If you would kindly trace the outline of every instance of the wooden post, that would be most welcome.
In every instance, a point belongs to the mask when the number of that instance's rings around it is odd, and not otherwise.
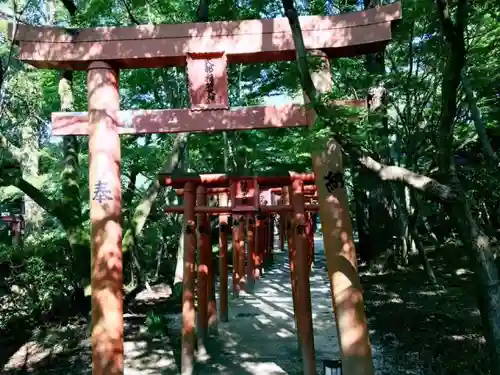
[[[248,222],[247,229],[248,227],[247,236],[247,284],[247,291],[253,291],[255,283],[256,275],[255,276],[257,261],[257,253],[255,237],[255,227],[256,227],[254,214],[247,217]]]
[[[282,212],[283,213],[279,213],[279,243],[280,249],[283,253],[284,250],[285,244],[285,216],[286,214]],[[280,198],[279,204],[283,204],[283,200],[281,199]]]
[[[267,249],[267,258],[268,260],[272,260],[273,255],[274,243],[274,215],[270,213],[269,218],[269,241]]]
[[[240,269],[240,255],[242,251],[242,246],[244,246],[244,242],[242,243],[244,237],[241,232],[241,226],[240,222],[244,219],[241,215],[232,215],[232,222],[233,226],[232,231],[232,249],[233,285],[233,297],[238,297],[240,293],[240,280],[245,269]],[[238,184],[237,180],[230,183],[231,208],[235,208],[237,199]]]
[[[219,317],[222,322],[228,322],[228,253],[228,231],[229,233],[228,215],[222,213],[219,217],[219,270],[220,288],[219,292],[220,298],[220,306]],[[228,197],[226,193],[222,193],[219,197],[219,205],[222,207],[227,207],[228,203]]]
[[[207,235],[208,239],[207,250],[207,287],[208,301],[207,305],[208,313],[208,333],[213,334],[217,332],[217,310],[216,295],[215,286],[216,280],[215,275],[214,262],[212,248],[212,233],[211,218],[209,214],[207,214]]]
[[[255,231],[256,235],[256,239],[255,244],[257,251],[258,254],[262,254],[264,250],[264,225],[263,216],[262,214],[258,214],[257,216],[256,214],[256,229]],[[259,277],[262,271],[260,268],[259,273]],[[260,267],[263,266],[259,264]]]
[[[357,262],[351,223],[348,211],[348,201],[343,182],[340,145],[334,140],[327,142],[325,152],[313,155],[313,166],[316,176],[316,182],[318,190],[318,199],[320,203],[320,215],[329,277],[332,289],[332,298],[340,344],[343,374],[351,375],[364,374],[369,375],[374,374],[368,331],[364,308],[361,284],[357,270]]]
[[[232,259],[233,275],[232,279],[233,285],[233,297],[238,297],[240,290],[240,275],[239,264],[240,242],[240,225],[239,221],[242,218],[238,215],[233,215],[232,240]]]
[[[332,291],[332,298],[341,352],[342,366],[342,374],[347,375],[370,375],[374,374],[372,354],[364,308],[361,284],[357,270],[357,260],[353,237],[352,227],[348,210],[348,201],[343,178],[342,152],[338,143],[333,139],[327,142],[323,152],[314,152],[312,157],[318,195],[325,253],[327,262],[328,273]],[[323,69],[313,75],[313,80],[318,90],[322,92],[330,92],[332,83],[328,59],[323,57]]]
[[[91,63],[88,69],[89,149],[89,188],[91,197],[90,206],[91,236],[91,277],[92,299],[92,355],[94,375],[114,375],[123,374],[123,302],[122,289],[123,277],[121,239],[122,234],[121,221],[121,185],[120,176],[121,156],[120,141],[117,126],[117,113],[119,109],[118,71],[106,63],[97,61]]]
[[[246,226],[245,217],[243,216],[240,220],[238,228],[238,236],[239,240],[238,253],[238,264],[239,262],[238,268],[240,272],[239,286],[240,290],[246,290],[246,284],[247,282],[245,274],[246,257],[245,248],[245,232]]]
[[[303,184],[302,180],[293,180],[292,187],[291,203],[293,210],[292,231],[294,238],[296,267],[295,278],[297,302],[296,303],[296,317],[301,346],[301,350],[303,366],[303,373],[306,375],[316,375],[316,366],[312,316],[311,300],[309,279],[308,252],[309,245],[306,230],[306,225],[304,205]]]
[[[307,214],[306,212],[306,221],[307,223],[306,230],[308,241],[308,251],[309,255],[308,260],[308,265],[311,270],[313,269],[314,265],[314,236],[312,220],[313,220],[313,216],[312,212],[308,212]]]
[[[197,332],[200,343],[204,344],[206,341],[208,326],[208,292],[209,288],[208,279],[208,265],[210,260],[211,246],[211,237],[209,231],[209,223],[207,213],[197,213],[198,231],[198,245],[199,257],[197,279],[198,309]],[[207,206],[207,201],[206,188],[203,186],[197,186],[197,205],[202,206]]]
[[[292,297],[294,313],[294,317],[297,334],[298,350],[301,353],[301,343],[299,330],[300,328],[297,318],[298,317],[297,308],[297,301],[296,268],[296,253],[295,248],[294,237],[293,232],[291,228],[291,217],[288,213],[285,217],[286,218],[285,225],[287,229],[287,242],[289,259],[290,279],[291,281]],[[286,186],[282,188],[282,194],[283,204],[288,205],[290,204],[290,187]]]
[[[267,249],[269,246],[269,215],[264,215],[263,221],[264,223],[264,231],[263,229],[264,240],[262,243],[262,248],[261,250],[262,254],[266,254],[267,250]]]
[[[195,307],[194,303],[195,287],[195,266],[196,248],[195,197],[195,184],[191,182],[187,182],[184,187],[184,261],[183,284],[182,330],[181,367],[181,375],[189,375],[193,374],[194,362],[195,334]]]

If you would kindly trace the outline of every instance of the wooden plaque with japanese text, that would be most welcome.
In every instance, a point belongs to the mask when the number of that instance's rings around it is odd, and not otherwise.
[[[229,109],[227,69],[227,60],[225,54],[220,54],[205,54],[199,55],[190,53],[187,57],[187,66],[188,84],[192,110]]]

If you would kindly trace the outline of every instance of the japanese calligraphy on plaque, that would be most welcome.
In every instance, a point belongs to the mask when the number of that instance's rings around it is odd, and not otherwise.
[[[113,200],[112,192],[111,191],[109,187],[107,182],[102,180],[98,180],[94,185],[93,194],[92,200],[96,201],[100,204],[101,204],[106,201],[110,201]]]
[[[205,55],[189,54],[187,60],[187,68],[191,106],[192,110],[215,109],[229,109],[228,95],[227,62],[225,55],[223,53],[214,55]]]
[[[324,178],[325,186],[327,189],[329,193],[333,193],[334,190],[339,188],[343,188],[344,186],[344,181],[343,174],[340,172],[335,172],[329,171],[325,177]]]
[[[208,60],[205,60],[205,87],[206,91],[207,99],[209,102],[213,102],[216,100],[215,87],[214,69],[214,65],[209,58]]]

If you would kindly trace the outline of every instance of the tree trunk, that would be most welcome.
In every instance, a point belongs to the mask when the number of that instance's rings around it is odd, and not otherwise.
[[[79,169],[80,167],[78,158],[80,149],[79,139],[75,136],[63,136],[63,143],[64,167],[61,176],[61,181],[63,197],[61,203],[60,212],[64,219],[62,223],[67,235],[68,240],[73,256],[73,271],[77,275],[80,286],[83,287],[90,281],[90,264],[91,260],[90,251],[90,237],[88,231],[83,227],[82,206],[82,200],[79,177]],[[73,71],[62,71],[60,75],[58,92],[60,100],[60,108],[62,112],[74,112],[73,78]],[[70,25],[76,13],[76,6],[69,0],[63,1],[63,3],[70,15]]]
[[[73,269],[82,284],[87,283],[90,278],[89,272],[90,268],[90,242],[89,233],[83,227],[81,190],[79,184],[79,163],[78,159],[79,151],[79,139],[75,136],[64,136],[63,141],[64,167],[61,177],[62,191],[63,195],[61,205],[61,211],[65,219],[63,223],[73,255]],[[72,86],[73,78],[73,71],[62,71],[59,83],[59,93],[62,112],[69,111],[74,111]]]
[[[373,248],[369,230],[368,217],[368,209],[367,204],[368,198],[363,188],[362,179],[358,176],[355,181],[354,195],[355,203],[355,207],[356,227],[358,235],[359,246],[357,246],[359,256],[362,261],[366,262],[370,262],[373,252]]]
[[[458,0],[455,21],[452,20],[451,11],[447,0],[436,0],[438,15],[449,52],[444,71],[441,90],[442,96],[442,106],[440,124],[438,162],[441,175],[449,181],[455,192],[457,199],[447,207],[469,257],[478,289],[479,305],[484,332],[488,346],[492,367],[492,374],[500,374],[500,283],[498,271],[488,237],[480,229],[472,214],[471,206],[468,196],[463,190],[458,179],[454,163],[453,136],[457,106],[458,89],[462,76],[462,70],[465,64],[466,52],[464,32],[469,10],[468,0]]]
[[[34,124],[27,120],[26,120],[21,129],[21,137],[22,141],[21,152],[22,157],[20,161],[22,178],[34,185],[37,186],[39,174],[39,133]],[[24,210],[25,232],[27,236],[39,232],[43,221],[43,210],[30,196],[25,194],[24,199]]]
[[[463,241],[467,249],[476,277],[480,301],[481,314],[492,363],[492,373],[500,375],[500,285],[498,272],[487,237],[480,231],[472,215],[467,197],[456,182],[456,178],[450,179],[452,186],[444,185],[428,177],[417,174],[401,167],[385,165],[366,155],[350,141],[345,139],[339,132],[337,127],[331,126],[335,136],[345,152],[359,163],[383,180],[398,181],[430,196],[437,198],[451,209],[452,216],[456,223]],[[456,177],[451,168],[453,159],[452,144],[453,126],[456,113],[456,96],[465,54],[465,44],[463,38],[463,31],[468,9],[466,0],[459,0],[457,14],[457,26],[453,24],[446,0],[437,0],[439,16],[443,24],[443,30],[447,39],[451,46],[451,57],[448,61],[442,88],[443,101],[440,131],[439,168],[444,176]],[[320,100],[311,77],[299,19],[292,0],[282,0],[283,6],[291,28],[296,52],[296,59],[301,86],[318,115],[334,126],[336,119],[335,111],[331,111],[331,106]],[[457,30],[461,32],[459,36]]]
[[[136,208],[132,218],[131,227],[125,233],[123,237],[122,246],[123,252],[127,252],[130,248],[136,244],[136,239],[140,234],[146,222],[161,187],[160,182],[156,178],[149,186],[143,198]],[[162,171],[165,173],[171,173],[176,170],[182,158],[184,148],[187,143],[188,133],[179,133],[176,138],[171,152],[165,165]]]
[[[420,260],[425,272],[429,280],[432,284],[437,285],[438,283],[431,265],[427,256],[425,252],[425,249],[422,243],[418,237],[418,233],[415,227],[412,227],[411,229],[415,245],[417,249]]]
[[[450,207],[450,213],[455,220],[460,237],[463,242],[473,269],[478,289],[478,297],[482,323],[485,336],[488,346],[490,357],[492,364],[492,374],[500,374],[500,282],[498,270],[494,257],[494,252],[490,245],[489,238],[482,232],[474,219],[471,211],[470,204],[464,192],[461,195],[461,200]]]

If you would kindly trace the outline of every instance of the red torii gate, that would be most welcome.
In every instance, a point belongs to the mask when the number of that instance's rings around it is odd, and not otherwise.
[[[312,220],[312,211],[308,212],[309,216],[307,218],[307,227],[310,249],[309,247],[310,255],[309,264],[311,268],[314,261],[314,235],[313,228],[314,226]],[[284,242],[288,226],[289,221],[285,213],[281,213],[279,221],[279,246],[282,251],[284,250]],[[284,200],[289,200],[288,193],[288,187],[280,188],[276,187],[269,189],[271,194],[282,197],[278,199],[278,203],[285,203]],[[313,200],[317,200],[317,187],[314,185],[304,186],[304,197],[310,201],[309,203],[313,203]]]
[[[19,59],[40,69],[88,70],[88,113],[52,113],[53,135],[89,135],[89,183],[92,196],[90,208],[92,244],[92,353],[94,374],[123,374],[123,323],[121,233],[120,134],[169,133],[192,131],[241,130],[311,125],[315,116],[302,105],[263,106],[229,109],[226,68],[228,63],[247,63],[292,60],[295,55],[295,46],[287,18],[273,19],[128,27],[105,27],[90,29],[73,29],[9,24],[9,37],[19,45]],[[328,143],[324,153],[313,155],[313,166],[316,176],[329,274],[332,285],[332,298],[336,314],[344,373],[348,375],[357,373],[372,374],[373,369],[359,281],[356,272],[356,262],[344,188],[333,180],[341,181],[341,154],[334,141]],[[400,3],[329,17],[312,16],[300,17],[305,48],[309,50],[322,50],[328,57],[347,56],[381,51],[391,39],[391,22],[401,18]],[[191,101],[191,109],[119,111],[118,70],[186,65],[187,69]],[[192,355],[183,352],[182,374],[192,374]],[[353,343],[348,331],[357,330],[357,340]],[[339,264],[338,253],[349,262]]]
[[[266,262],[272,260],[272,254],[271,250],[273,245],[272,240],[274,233],[273,226],[270,220],[273,213],[289,209],[289,207],[281,206],[277,206],[271,202],[271,206],[266,207],[262,200],[264,194],[271,193],[271,201],[274,197],[273,188],[266,187],[260,190],[260,202],[261,206],[255,218],[255,231],[257,271],[262,272],[262,268]],[[221,208],[227,207],[228,203],[228,195],[231,191],[230,187],[212,187],[206,189],[206,194],[210,196],[217,196],[218,200],[218,206],[206,209],[219,212],[219,221],[221,228],[228,224],[227,214]],[[166,212],[183,212],[183,208],[179,206],[170,206],[165,209]],[[220,241],[227,243],[222,237],[228,232],[223,227],[220,231]],[[176,194],[182,196],[184,193],[183,188],[175,189]],[[308,193],[311,186],[304,186],[304,192],[305,196],[309,197]],[[238,283],[233,283],[233,293],[237,295],[237,287]],[[224,257],[221,258],[220,270],[224,270],[225,266],[223,262]],[[237,262],[233,263],[233,271],[236,271],[236,266]],[[266,216],[263,219],[258,217],[262,215]],[[220,279],[225,279],[222,275]],[[222,282],[227,282],[227,280],[222,280]],[[197,207],[198,211],[201,208]],[[223,247],[220,244],[219,248]],[[235,272],[235,275],[240,273]]]
[[[293,212],[292,228],[289,232],[294,236],[293,244],[289,243],[290,257],[290,267],[293,302],[298,335],[305,374],[316,374],[316,369],[309,278],[309,240],[306,229],[305,211],[319,211],[319,205],[305,205],[304,190],[304,183],[314,183],[316,177],[311,173],[296,173],[290,172],[286,176],[230,176],[223,174],[186,175],[180,176],[160,175],[160,183],[175,188],[183,187],[184,206],[171,206],[166,208],[165,212],[183,212],[185,226],[190,229],[185,231],[184,267],[183,284],[186,290],[183,294],[183,314],[182,350],[193,355],[195,340],[194,286],[195,254],[195,223],[193,218],[198,214],[198,226],[206,226],[206,213],[220,213],[252,216],[260,213],[281,212]],[[207,281],[211,273],[207,254],[211,249],[202,238],[205,231],[200,229],[198,247],[200,253],[198,267],[198,333],[202,343],[206,337],[211,318],[215,316],[209,312],[209,295],[210,285]],[[283,185],[290,186],[291,194],[290,204],[274,205],[262,205],[259,199],[259,190],[269,190],[269,186]],[[246,270],[247,279],[243,286],[252,286],[256,279],[255,270],[256,249],[255,223],[248,226],[248,266]],[[194,189],[206,197],[206,193],[217,193],[229,188],[231,203],[229,207],[208,207],[205,199],[198,199],[197,203],[192,197]],[[242,278],[245,272],[244,244],[242,249],[236,249],[238,253],[235,265]],[[221,283],[221,313],[227,316],[227,283]],[[221,280],[227,277],[227,273],[221,269]],[[235,223],[233,227],[241,231],[240,223]],[[237,231],[237,241],[241,243],[240,233]],[[227,246],[221,245],[223,252],[227,252]]]

